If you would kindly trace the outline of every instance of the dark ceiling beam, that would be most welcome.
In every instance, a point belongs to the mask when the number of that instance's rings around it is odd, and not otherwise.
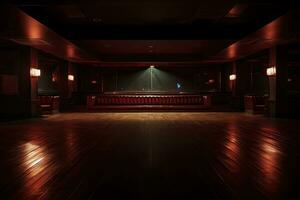
[[[220,63],[219,62],[215,62],[195,61],[186,61],[182,62],[178,61],[175,61],[171,62],[111,62],[93,63],[88,63],[95,67],[119,68],[136,67],[144,67],[146,68],[151,66],[160,67],[208,67],[212,64],[215,64],[220,65]]]
[[[215,56],[210,59],[215,60],[223,60],[232,61],[247,57],[248,56],[269,48],[279,45],[286,45],[292,43],[300,43],[300,28],[299,24],[300,20],[300,9],[299,7],[290,11],[285,15],[280,17],[253,33],[233,44],[219,53]]]
[[[187,62],[198,61],[202,59],[203,57],[203,55],[199,54],[174,54],[168,55],[164,54],[162,55],[133,55],[119,56],[101,55],[101,60],[104,62],[131,62],[129,61],[136,62],[143,62],[147,61],[152,62],[168,62],[172,61],[183,62]]]
[[[41,23],[31,17],[19,9],[12,6],[6,5],[8,6],[1,6],[0,9],[1,14],[0,23],[1,28],[0,31],[0,38],[14,42],[23,45],[30,46],[63,59],[75,62],[79,62],[83,60],[99,61],[91,57],[85,52],[69,41],[59,35]]]
[[[92,25],[90,26],[74,26],[76,27],[69,26],[67,31],[63,31],[67,29],[59,28],[58,29],[62,30],[62,35],[72,40],[78,40],[87,38],[93,40],[99,39],[104,40],[171,40],[181,40],[185,39],[192,40],[196,40],[200,39],[205,40],[239,40],[244,36],[244,32],[247,31],[248,27],[242,27],[242,29],[244,31],[239,31],[241,27],[220,27],[207,25],[208,26],[198,25],[161,25],[163,26],[158,25],[136,26],[129,25],[125,26],[118,25],[114,26],[96,26]]]
[[[84,40],[82,41],[73,41],[80,47],[89,50],[89,53],[94,56],[105,62],[128,62],[132,61],[139,62],[145,62],[149,61],[154,62],[187,61],[185,62],[194,61],[198,61],[206,59],[209,57],[214,55],[231,44],[236,41],[226,40],[155,40],[114,40],[110,41],[106,40]]]

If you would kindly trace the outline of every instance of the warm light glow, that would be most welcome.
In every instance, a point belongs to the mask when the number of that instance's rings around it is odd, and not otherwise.
[[[155,68],[155,66],[153,65],[151,65],[150,68]]]
[[[268,76],[272,76],[276,75],[276,67],[269,67],[271,68],[267,68],[266,72]]]
[[[207,82],[211,84],[215,82],[215,80],[213,79],[211,79]]]
[[[220,142],[220,151],[221,149],[220,156],[218,156],[218,157],[221,163],[225,166],[227,170],[226,171],[231,173],[233,175],[238,176],[240,172],[240,165],[242,153],[241,151],[240,136],[241,135],[239,127],[238,127],[236,122],[234,122],[227,125],[229,126],[227,127],[226,128],[225,140],[223,140],[222,145]]]
[[[42,74],[41,73],[40,69],[35,68],[31,68],[30,71],[30,76],[33,77],[38,77]]]
[[[73,58],[75,55],[75,50],[73,45],[68,45],[67,48],[67,55],[69,58]]]
[[[92,84],[96,84],[98,82],[96,80],[92,80],[91,82]]]
[[[39,39],[43,36],[44,32],[44,29],[41,27],[43,27],[40,23],[33,19],[28,19],[24,21],[25,30],[26,32],[26,37],[30,38],[31,39]]]
[[[57,78],[55,74],[52,74],[52,82],[56,82],[57,80]]]
[[[236,75],[235,74],[231,74],[229,77],[230,80],[233,81],[231,80],[236,80]]]
[[[68,75],[68,80],[70,81],[74,81],[74,75]]]
[[[280,183],[281,168],[282,156],[281,145],[280,140],[276,139],[277,135],[277,131],[273,129],[272,131],[273,135],[274,136],[266,135],[262,134],[258,140],[260,143],[257,150],[258,154],[257,155],[258,163],[257,161],[258,166],[261,170],[258,175],[261,177],[258,182],[261,186],[262,187],[269,192],[273,192],[278,190],[278,186]],[[263,131],[261,132],[268,130],[269,132],[270,128],[268,127],[264,127],[260,129]]]
[[[25,199],[34,199],[38,193],[42,191],[44,186],[52,175],[52,172],[56,170],[56,166],[54,165],[50,167],[49,163],[53,163],[53,160],[50,159],[50,155],[42,145],[40,145],[38,141],[31,141],[24,144],[20,145],[20,154],[21,152],[20,159],[20,167],[19,169],[23,172],[24,176],[19,180],[22,180],[22,188],[25,192],[24,193]],[[36,181],[36,177],[44,177],[39,179],[39,181]]]
[[[237,55],[237,46],[239,46],[235,43],[236,44],[232,44],[232,45],[228,47],[227,53],[227,57],[231,59],[235,58]]]

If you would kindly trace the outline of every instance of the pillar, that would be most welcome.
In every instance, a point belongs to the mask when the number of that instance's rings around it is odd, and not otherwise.
[[[269,66],[267,67],[276,67],[276,75],[268,77],[269,81],[269,100],[268,98],[269,115],[272,117],[283,117],[288,115],[288,98],[287,94],[288,78],[287,54],[287,51],[282,47],[277,46],[272,48],[269,51]]]
[[[237,91],[237,86],[236,88],[237,83],[237,79],[235,80],[230,80],[230,88],[232,92],[232,96],[235,97],[236,97]],[[234,74],[237,75],[237,64],[235,60],[232,64],[232,68],[230,69],[232,69],[232,73],[230,74]]]
[[[30,114],[31,116],[35,117],[40,115],[38,92],[38,78],[40,77],[30,77]],[[38,52],[36,49],[32,48],[29,49],[28,61],[29,75],[30,76],[30,68],[39,68],[38,59]]]
[[[68,97],[69,93],[68,86],[68,62],[62,61],[59,67],[59,87],[60,105],[60,111],[64,110],[66,107],[68,103]]]

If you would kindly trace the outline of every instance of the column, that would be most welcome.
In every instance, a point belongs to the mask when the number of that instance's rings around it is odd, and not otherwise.
[[[40,115],[38,92],[38,78],[40,77],[32,77],[31,75],[30,80],[30,115],[34,117]],[[29,61],[28,65],[29,69],[29,75],[30,73],[30,68],[39,68],[38,61],[38,52],[36,49],[32,48],[30,48],[29,51]]]
[[[281,47],[277,46],[272,48],[269,51],[269,66],[267,67],[276,67],[276,75],[267,77],[269,78],[269,97],[268,101],[269,111],[269,115],[272,117],[283,117],[288,115],[288,100],[287,89],[288,79],[287,52],[284,47]]]
[[[66,109],[68,102],[69,89],[68,88],[68,62],[63,61],[60,65],[59,68],[59,87],[60,105],[60,111]]]

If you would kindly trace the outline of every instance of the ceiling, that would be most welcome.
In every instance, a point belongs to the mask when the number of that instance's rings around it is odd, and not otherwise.
[[[233,40],[83,40],[74,42],[84,49],[88,49],[93,56],[98,58],[102,61],[107,62],[112,62],[145,61],[178,61],[182,62],[187,61],[197,61],[202,60],[210,56],[214,55],[221,50],[225,48],[233,42]]]
[[[263,26],[265,24],[287,12],[290,7],[288,4],[282,4],[275,3],[269,0],[207,0],[145,0],[105,0],[97,1],[93,0],[87,1],[79,0],[74,3],[70,1],[62,0],[57,3],[48,3],[44,0],[37,3],[22,1],[14,4],[36,19],[66,38],[71,40],[92,39],[202,39],[239,39]]]
[[[138,66],[142,63],[174,63],[187,64],[203,62],[214,62],[226,60],[224,51],[237,42],[268,24],[279,17],[286,14],[291,8],[291,4],[275,3],[269,0],[206,0],[202,1],[196,0],[117,0],[85,1],[81,0],[77,1],[63,0],[55,2],[43,0],[45,1],[13,1],[13,5],[73,44],[79,49],[94,59],[77,59],[78,62],[96,64],[100,66],[129,65],[134,65]]]

